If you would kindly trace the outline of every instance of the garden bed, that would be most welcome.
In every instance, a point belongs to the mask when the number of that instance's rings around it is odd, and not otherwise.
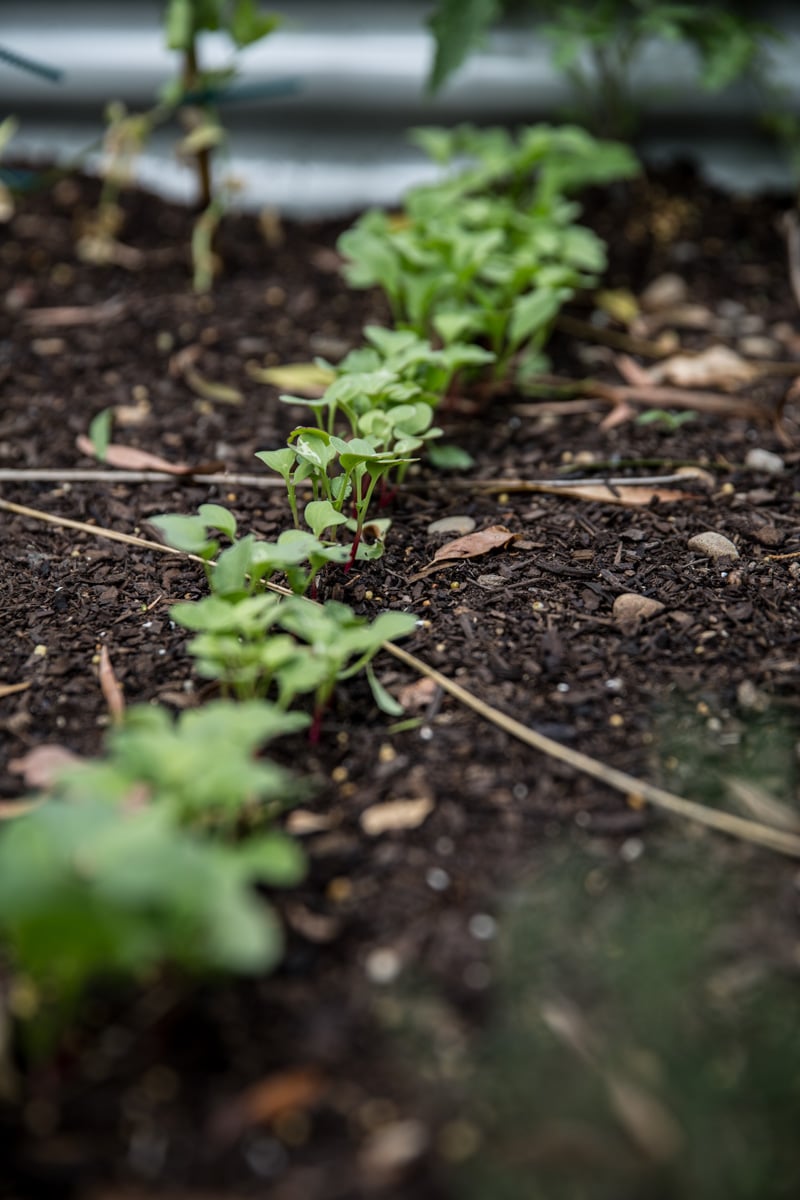
[[[518,741],[385,654],[375,661],[377,676],[419,722],[395,733],[360,676],[337,689],[315,747],[298,735],[275,746],[276,757],[315,778],[316,793],[289,822],[310,853],[309,878],[276,901],[288,929],[288,953],[274,976],[241,982],[189,982],[173,976],[92,996],[48,1066],[30,1071],[2,1113],[0,1152],[13,1195],[268,1194],[276,1200],[453,1195],[454,1111],[398,1029],[404,1011],[427,997],[438,1047],[469,1041],[492,1010],[495,920],[510,895],[571,844],[607,869],[686,842],[757,897],[749,918],[770,931],[777,959],[798,940],[795,864],[669,819]],[[541,733],[633,775],[696,797],[705,769],[784,727],[789,747],[796,737],[800,551],[797,517],[798,411],[790,399],[775,425],[793,375],[767,368],[721,411],[641,425],[633,409],[614,424],[601,398],[450,397],[439,417],[449,440],[470,452],[475,468],[455,475],[420,465],[395,497],[385,555],[342,576],[329,568],[321,591],[371,617],[388,608],[415,612],[422,622],[404,648],[487,702]],[[277,389],[253,381],[250,368],[341,355],[360,343],[364,323],[389,323],[381,297],[347,290],[334,247],[342,225],[279,226],[240,215],[224,222],[218,249],[224,266],[211,296],[195,296],[189,287],[189,215],[148,195],[127,196],[124,235],[133,268],[87,266],[74,255],[76,220],[96,200],[97,184],[68,178],[23,206],[2,236],[0,288],[5,298],[0,468],[98,468],[75,447],[99,409],[115,406],[114,439],[196,467],[268,477],[253,454],[281,445],[303,414],[279,403]],[[107,540],[102,529],[155,538],[148,518],[214,501],[234,510],[242,528],[272,539],[287,524],[286,494],[268,486],[177,478],[168,482],[3,481],[1,499],[97,527],[98,535],[4,511],[0,720],[4,748],[0,800],[12,802],[26,790],[10,763],[49,742],[87,756],[98,754],[109,718],[96,674],[104,645],[128,703],[154,700],[183,711],[214,692],[193,674],[186,633],[169,622],[169,604],[205,593],[203,568],[184,558]],[[737,200],[701,186],[690,172],[675,171],[590,195],[584,219],[609,242],[608,287],[639,294],[655,280],[677,273],[686,290],[638,335],[643,344],[672,331],[686,350],[724,344],[756,364],[800,362],[800,338],[779,220],[785,200]],[[583,328],[565,321],[549,347],[554,373],[620,384],[622,328],[608,321]],[[582,481],[645,477],[650,502],[634,507],[622,483],[601,502],[524,488],[561,477],[569,465]],[[498,525],[516,537],[502,550],[429,570],[437,548],[459,533]],[[665,606],[648,620],[621,620],[613,603],[623,592],[644,594]],[[687,543],[708,530],[731,539],[739,558],[714,560]],[[217,400],[203,381],[236,389],[238,403]],[[572,321],[591,322],[590,302],[569,308]],[[761,420],[739,415],[741,395],[764,414]],[[673,478],[688,463],[707,474]],[[449,533],[430,527],[452,516]]]

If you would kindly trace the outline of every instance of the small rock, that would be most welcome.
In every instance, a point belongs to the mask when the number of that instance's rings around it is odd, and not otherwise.
[[[612,611],[614,619],[622,626],[629,627],[654,616],[664,611],[665,605],[656,599],[633,593],[625,593],[616,597]]]
[[[722,558],[739,559],[739,553],[735,545],[727,537],[712,531],[708,531],[692,536],[688,542],[688,549],[700,553],[714,560]]]
[[[765,524],[756,530],[754,533],[755,540],[765,547],[776,547],[781,545],[784,539],[784,535],[775,525],[769,524]]]
[[[765,326],[765,320],[761,315],[748,313],[742,316],[738,322],[739,330],[742,335],[757,335],[763,333]]]
[[[759,447],[753,447],[747,453],[745,459],[745,465],[753,470],[772,475],[781,475],[785,468],[784,461],[779,455]]]
[[[421,1122],[413,1119],[402,1119],[382,1126],[373,1133],[362,1147],[359,1157],[360,1167],[374,1187],[386,1185],[416,1162],[426,1150],[428,1143],[427,1130]]]
[[[649,312],[655,312],[684,303],[688,298],[688,288],[685,280],[679,275],[675,273],[665,273],[653,280],[641,294],[639,300],[642,310]]]
[[[778,344],[771,338],[761,335],[751,335],[738,338],[738,348],[743,355],[752,358],[769,359],[774,358],[781,352]]]
[[[738,301],[730,299],[723,299],[717,306],[717,311],[719,315],[727,319],[736,319],[742,317],[746,312],[745,305]]]
[[[477,527],[474,519],[467,515],[452,515],[437,520],[431,523],[426,531],[430,534],[449,533],[466,535],[470,533]]]

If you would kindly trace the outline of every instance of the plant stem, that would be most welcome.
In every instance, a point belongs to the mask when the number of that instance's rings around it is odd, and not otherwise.
[[[198,208],[207,210],[213,199],[210,150],[206,147],[199,150],[196,155],[196,167],[198,183]],[[200,77],[195,36],[193,36],[184,53],[184,59],[182,83],[184,92],[189,93],[198,89]]]

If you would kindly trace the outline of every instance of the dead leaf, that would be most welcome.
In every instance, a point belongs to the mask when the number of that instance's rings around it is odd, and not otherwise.
[[[144,450],[110,442],[106,449],[104,462],[111,466],[132,470],[152,470],[176,475],[209,474],[221,470],[223,465],[219,463],[209,463],[193,465],[182,463],[175,463]],[[94,444],[87,435],[81,434],[76,437],[76,447],[84,454],[92,458],[96,457]]]
[[[714,345],[696,355],[679,354],[652,366],[647,372],[652,383],[659,384],[665,382],[682,388],[696,388],[717,387],[724,391],[734,391],[758,377],[762,372],[758,365],[747,361],[733,350],[723,345]]]
[[[8,764],[9,771],[22,776],[25,786],[45,790],[52,787],[64,769],[79,763],[81,759],[67,748],[57,744],[47,744],[36,747],[20,758],[11,759]]]
[[[262,369],[251,364],[247,369],[248,375],[257,382],[269,384],[284,391],[304,397],[313,399],[321,397],[336,377],[334,371],[314,363],[296,363]]]
[[[434,554],[433,562],[445,560],[458,560],[482,556],[494,550],[506,547],[519,536],[503,525],[495,525],[453,540],[440,547]]]
[[[416,798],[390,801],[369,807],[360,814],[360,826],[369,837],[377,837],[387,832],[417,828],[422,825],[435,807],[433,800],[427,796]]]
[[[292,1067],[269,1075],[243,1092],[220,1111],[214,1123],[214,1131],[219,1138],[226,1141],[235,1139],[244,1130],[254,1125],[271,1125],[286,1112],[307,1110],[318,1102],[326,1086],[326,1080],[318,1068],[311,1066]]]
[[[103,645],[100,652],[99,673],[99,679],[101,690],[113,724],[118,726],[124,720],[125,704],[122,689],[114,672],[107,645]]]
[[[639,305],[636,298],[629,289],[615,289],[611,290],[602,290],[595,293],[594,299],[595,303],[600,310],[622,325],[629,326],[639,314]]]
[[[319,813],[304,809],[293,809],[286,819],[286,831],[295,836],[304,836],[326,831],[332,828],[335,822],[331,813]]]
[[[614,405],[606,417],[600,423],[599,428],[601,432],[607,432],[624,424],[633,419],[637,416],[637,410],[624,401]]]
[[[692,494],[671,489],[638,485],[630,486],[619,486],[596,483],[588,483],[539,489],[557,495],[587,501],[597,501],[616,504],[625,507],[643,507],[649,505],[654,499],[661,503],[670,503],[696,501],[698,497]]]
[[[437,695],[439,687],[434,681],[426,677],[422,678],[401,688],[397,698],[403,709],[407,711],[413,711],[428,707],[433,702]]]
[[[210,401],[235,405],[243,403],[244,397],[240,390],[230,385],[209,380],[193,367],[189,366],[183,370],[183,378],[187,385],[198,395],[202,398]]]
[[[78,306],[64,306],[29,309],[24,315],[25,322],[38,328],[49,327],[74,327],[87,324],[96,325],[108,324],[120,318],[125,314],[127,306],[121,299],[113,298],[94,305]]]
[[[0,699],[27,690],[31,685],[30,680],[13,684],[0,684]]]
[[[444,533],[466,535],[474,531],[476,523],[475,519],[469,515],[459,514],[437,519],[429,524],[427,530],[428,534],[446,534]]]
[[[676,329],[706,330],[712,327],[716,317],[707,307],[697,304],[682,304],[639,317],[633,322],[631,329],[638,337],[649,338],[659,334],[667,326],[674,338]]]
[[[614,364],[625,382],[633,386],[647,386],[652,383],[652,377],[649,370],[641,365],[629,355],[621,354],[614,356]]]

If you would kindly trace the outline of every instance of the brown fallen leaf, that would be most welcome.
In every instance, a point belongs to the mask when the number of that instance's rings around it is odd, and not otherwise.
[[[262,368],[250,364],[247,369],[248,375],[257,382],[269,384],[289,393],[312,399],[321,397],[335,378],[335,372],[312,362],[307,363],[303,362],[274,367]]]
[[[224,464],[216,462],[193,465],[180,462],[176,463],[167,460],[158,455],[137,448],[111,442],[106,448],[104,460],[108,465],[131,470],[153,470],[175,475],[212,474],[223,469]],[[96,457],[95,446],[87,435],[81,434],[76,437],[76,446],[80,452],[92,458]]]
[[[213,381],[208,379],[193,367],[189,366],[183,372],[184,381],[198,396],[209,401],[237,405],[243,403],[244,397],[240,390],[228,384]]]
[[[83,306],[64,306],[29,309],[24,315],[25,322],[38,328],[47,327],[67,328],[86,324],[97,325],[110,323],[122,317],[128,309],[126,303],[117,297],[96,304]]]
[[[433,680],[423,677],[418,680],[405,686],[399,690],[397,698],[403,709],[407,711],[413,711],[428,707],[434,700],[438,692],[438,686]]]
[[[506,547],[519,536],[503,525],[495,525],[458,538],[446,543],[435,552],[433,562],[445,560],[458,560],[482,556],[494,550]]]
[[[362,812],[360,818],[360,824],[367,836],[376,837],[388,832],[419,828],[435,808],[434,802],[429,796],[423,796],[418,798],[389,801],[371,806]]]
[[[99,671],[99,680],[102,693],[104,698],[113,724],[118,726],[124,720],[125,702],[121,686],[114,672],[107,645],[103,645],[100,652]]]
[[[27,690],[31,685],[30,680],[13,684],[0,684],[0,699]]]
[[[761,368],[756,364],[749,362],[732,349],[723,345],[714,345],[696,355],[679,354],[651,366],[647,372],[651,383],[658,384],[667,383],[683,388],[703,388],[714,387],[731,392],[750,382],[762,374]]]
[[[615,504],[625,507],[643,507],[649,505],[654,499],[661,503],[670,503],[696,501],[699,497],[693,494],[666,488],[643,486],[625,486],[619,487],[598,483],[588,483],[539,489],[543,492],[586,501],[597,501]]]
[[[45,744],[34,748],[20,758],[11,759],[8,764],[9,771],[22,776],[25,786],[47,790],[52,786],[64,769],[80,762],[80,758],[67,748],[57,744]]]
[[[220,1110],[213,1123],[213,1131],[217,1138],[223,1141],[232,1141],[248,1128],[257,1125],[270,1125],[287,1112],[308,1110],[318,1102],[328,1084],[321,1071],[313,1066],[298,1066],[271,1074],[247,1089]]]

